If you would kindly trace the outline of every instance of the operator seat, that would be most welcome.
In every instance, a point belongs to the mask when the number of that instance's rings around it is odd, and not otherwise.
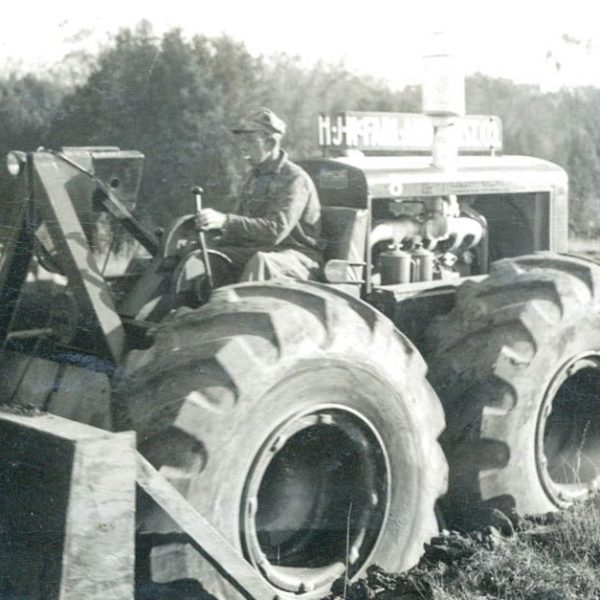
[[[321,236],[326,244],[324,252],[325,262],[334,259],[341,260],[351,263],[363,263],[350,266],[348,271],[349,281],[357,283],[339,284],[343,289],[350,290],[357,294],[360,290],[360,284],[364,279],[366,242],[369,223],[369,210],[337,206],[322,206],[321,213]]]

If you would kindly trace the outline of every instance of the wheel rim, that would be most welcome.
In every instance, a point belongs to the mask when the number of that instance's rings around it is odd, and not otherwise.
[[[536,436],[536,461],[543,487],[550,498],[557,506],[564,507],[598,489],[600,480],[600,351],[581,353],[564,364],[554,377],[546,392],[540,411]]]
[[[375,546],[383,528],[389,507],[390,475],[389,462],[382,442],[372,425],[363,417],[348,408],[328,406],[298,415],[286,422],[273,433],[261,449],[248,476],[241,518],[242,543],[247,557],[273,586],[283,591],[298,593],[313,592],[327,587],[347,570],[349,578],[364,565]]]

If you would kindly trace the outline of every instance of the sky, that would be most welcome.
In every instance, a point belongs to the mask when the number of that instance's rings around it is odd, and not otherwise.
[[[352,71],[385,79],[394,87],[420,83],[424,55],[431,52],[433,32],[446,32],[446,45],[462,60],[466,74],[477,71],[518,81],[535,83],[549,90],[572,85],[600,85],[600,2],[596,0],[494,0],[408,0],[253,0],[243,2],[239,0],[170,0],[138,2],[119,0],[31,0],[5,3],[0,21],[0,73],[8,68],[42,71],[61,61],[69,52],[84,50],[94,52],[122,27],[133,27],[142,19],[150,20],[158,36],[173,27],[180,27],[186,36],[197,34],[216,36],[224,33],[244,42],[253,54],[270,54],[281,52],[300,56],[308,65],[320,60],[343,63]]]

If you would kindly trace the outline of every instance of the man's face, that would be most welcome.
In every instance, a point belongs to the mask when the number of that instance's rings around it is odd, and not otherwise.
[[[268,138],[259,132],[248,132],[244,133],[236,134],[240,148],[245,159],[253,166],[255,166],[270,158],[271,150],[271,144]]]

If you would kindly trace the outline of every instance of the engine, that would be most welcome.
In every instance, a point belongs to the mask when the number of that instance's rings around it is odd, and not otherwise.
[[[396,200],[375,200],[373,207],[373,227],[370,238],[375,277],[384,285],[457,278],[485,272],[487,268],[487,225],[484,217],[468,206],[460,204],[455,195],[443,197],[430,197]]]

